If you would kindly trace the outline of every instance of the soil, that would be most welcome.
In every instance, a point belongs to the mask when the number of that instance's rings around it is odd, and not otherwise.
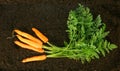
[[[120,0],[0,0],[0,71],[120,71],[120,31]],[[49,42],[50,42],[58,46],[63,46],[63,41],[68,40],[66,31],[67,27],[66,23],[67,21],[68,14],[71,9],[75,9],[78,5],[78,3],[82,3],[81,4],[90,8],[92,13],[95,17],[99,14],[100,14],[103,21],[103,22],[107,24],[107,28],[110,32],[110,33],[107,37],[108,41],[109,41],[117,45],[118,47],[119,48],[115,49],[108,54],[107,53],[105,57],[102,56],[98,59],[93,60],[89,63],[82,64],[80,61],[78,61],[66,58],[54,58],[56,59],[49,58],[44,61],[26,63],[24,64],[20,61],[24,58],[40,54],[29,50],[23,49],[15,45],[13,42],[16,39],[11,37],[12,35],[12,31],[16,28],[31,34],[35,36],[33,32],[31,30],[32,26],[37,28],[41,31],[49,38]]]

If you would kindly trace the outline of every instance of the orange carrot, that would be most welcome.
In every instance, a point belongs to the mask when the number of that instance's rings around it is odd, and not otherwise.
[[[36,28],[32,28],[33,32],[45,43],[49,42],[48,41],[48,38],[44,35],[38,30]]]
[[[41,53],[42,53],[45,51],[41,48],[36,48],[32,46],[30,46],[26,44],[24,44],[18,41],[14,41],[15,44],[23,48],[35,51]]]
[[[22,60],[23,63],[35,61],[41,61],[46,59],[47,58],[46,55],[42,55],[38,56],[35,56],[28,58]]]
[[[40,40],[27,33],[23,32],[19,30],[14,30],[16,33],[24,37],[34,41],[40,44],[42,43]]]
[[[18,39],[24,43],[25,43],[31,46],[38,48],[42,48],[42,44],[43,43],[39,44],[31,40],[23,38],[19,35],[16,35]]]

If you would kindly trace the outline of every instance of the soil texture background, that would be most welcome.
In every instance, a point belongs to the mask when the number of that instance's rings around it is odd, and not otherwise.
[[[120,71],[120,0],[0,0],[0,71]],[[107,27],[107,28],[110,32],[108,36],[106,37],[108,41],[112,42],[118,46],[118,48],[112,51],[104,57],[102,56],[98,59],[93,60],[89,63],[82,64],[80,61],[78,61],[66,58],[59,59],[59,58],[54,59],[50,58],[46,59],[45,61],[33,62],[23,64],[21,61],[24,58],[40,54],[29,50],[23,49],[17,46],[12,42],[17,39],[11,38],[12,34],[12,31],[16,28],[31,34],[35,37],[35,35],[30,28],[35,27],[41,31],[49,38],[49,42],[50,42],[58,46],[63,46],[63,41],[64,41],[68,40],[66,31],[65,31],[67,28],[67,24],[66,24],[68,16],[70,10],[74,9],[78,6],[78,2],[85,6],[90,8],[91,12],[94,16],[95,17],[99,14],[101,15],[102,21],[102,22],[106,23]]]

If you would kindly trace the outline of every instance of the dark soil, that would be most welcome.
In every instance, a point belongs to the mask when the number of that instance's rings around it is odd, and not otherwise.
[[[0,0],[0,71],[120,71],[120,23],[120,0],[48,0],[22,0]],[[110,32],[109,36],[107,38],[109,41],[118,45],[118,48],[112,51],[104,57],[102,55],[100,59],[93,60],[89,63],[82,64],[80,61],[71,60],[67,58],[59,59],[52,59],[48,58],[47,60],[43,61],[27,63],[24,64],[20,61],[24,58],[36,55],[40,55],[37,53],[29,50],[23,49],[15,45],[13,42],[16,39],[12,38],[7,38],[12,36],[12,30],[16,28],[31,34],[34,35],[34,34],[31,30],[32,26],[37,28],[41,31],[48,37],[50,42],[56,45],[61,46],[63,45],[63,41],[67,40],[67,33],[64,31],[67,29],[67,25],[66,25],[68,14],[71,9],[75,9],[77,7],[78,3],[80,3],[90,8],[95,18],[98,14],[100,14],[103,20],[103,22],[107,24],[107,28]]]

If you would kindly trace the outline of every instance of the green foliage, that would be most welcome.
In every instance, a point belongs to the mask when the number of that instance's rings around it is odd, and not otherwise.
[[[79,54],[78,57],[77,57],[72,56],[71,58],[73,57],[73,59],[81,59],[81,60],[83,63],[86,59],[89,63],[90,60],[95,58],[99,58],[99,54],[102,54],[104,57],[106,52],[110,53],[109,52],[109,50],[112,50],[117,47],[116,45],[112,44],[106,40],[105,39],[105,38],[108,34],[110,32],[105,32],[106,25],[103,23],[101,23],[101,19],[99,14],[95,20],[93,20],[93,17],[91,13],[90,12],[89,8],[86,7],[86,8],[83,6],[79,4],[79,7],[77,9],[70,11],[67,23],[68,27],[67,33],[68,31],[69,35],[69,38],[71,42],[70,44],[73,45],[71,46],[73,47],[69,46],[69,48],[74,49],[82,50],[80,51],[82,52],[77,54]],[[74,43],[76,44],[73,44]]]
[[[69,29],[65,31],[67,31],[69,36],[68,36],[70,41],[69,43],[65,42],[65,47],[63,47],[61,48],[53,45],[49,45],[53,47],[49,47],[48,52],[49,53],[48,57],[67,57],[71,59],[80,60],[81,60],[82,64],[83,63],[86,61],[90,62],[93,59],[97,58],[97,59],[99,58],[101,54],[102,54],[104,57],[106,53],[109,53],[109,51],[114,49],[118,47],[114,44],[112,44],[106,40],[105,41],[105,37],[109,34],[107,33],[110,33],[105,31],[106,27],[106,25],[105,24],[100,21],[102,21],[100,16],[99,14],[95,20],[93,20],[93,16],[90,12],[90,9],[86,7],[82,6],[84,5],[79,4],[79,7],[74,10],[71,10],[69,13],[67,24],[68,28]],[[46,48],[45,46],[44,48]]]

